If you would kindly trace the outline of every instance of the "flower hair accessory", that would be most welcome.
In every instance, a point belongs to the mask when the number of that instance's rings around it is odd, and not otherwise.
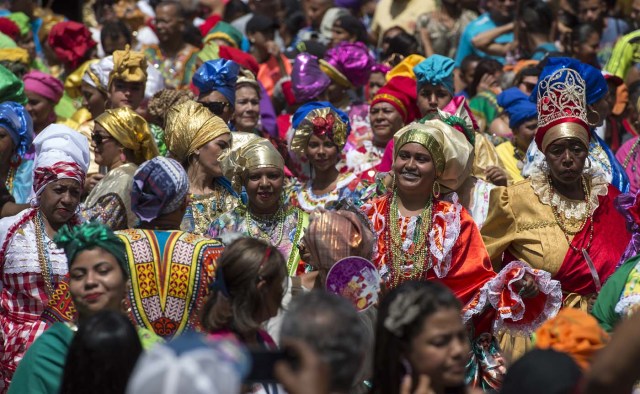
[[[420,313],[420,306],[417,304],[421,297],[421,292],[417,291],[410,291],[398,295],[391,303],[389,309],[389,313],[384,322],[384,327],[399,338],[403,337],[405,333],[405,327],[413,322],[417,318]]]
[[[348,117],[345,113],[325,102],[314,102],[300,108],[294,115],[292,126],[295,130],[289,144],[290,150],[301,156],[304,156],[310,138],[312,134],[319,136],[327,136],[338,148],[340,152],[346,143],[350,130],[350,126]]]

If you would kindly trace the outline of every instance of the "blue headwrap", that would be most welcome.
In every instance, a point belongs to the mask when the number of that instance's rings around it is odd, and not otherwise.
[[[526,121],[537,117],[537,111],[536,104],[530,101],[528,96],[516,87],[512,87],[504,91],[497,96],[497,104],[505,110],[509,117],[509,126],[512,130],[516,128]]]
[[[561,68],[569,68],[577,71],[585,81],[586,85],[586,98],[587,104],[591,105],[600,100],[604,97],[608,90],[608,86],[606,80],[599,69],[572,58],[560,57],[553,57],[548,60],[539,77],[539,82]],[[529,99],[533,102],[536,102],[537,98],[538,86],[536,86],[533,91]]]
[[[417,79],[417,85],[418,93],[425,84],[438,85],[443,85],[453,96],[454,92],[454,74],[455,62],[451,59],[447,57],[435,54],[429,57],[421,62],[412,69]]]
[[[25,154],[30,147],[34,138],[33,126],[32,119],[26,109],[21,105],[15,102],[7,101],[0,104],[0,127],[6,129],[15,145],[17,154],[21,157]]]
[[[322,101],[316,101],[307,103],[298,108],[298,109],[293,116],[292,121],[292,126],[295,130],[310,112],[316,109],[325,108],[329,108],[337,114],[343,123],[344,122],[347,126],[347,130],[350,131],[350,124],[348,115],[328,102]]]
[[[206,62],[197,70],[192,79],[194,85],[204,94],[214,91],[218,91],[228,100],[232,107],[235,105],[235,90],[236,82],[240,68],[238,64],[231,60],[221,59],[214,59]]]

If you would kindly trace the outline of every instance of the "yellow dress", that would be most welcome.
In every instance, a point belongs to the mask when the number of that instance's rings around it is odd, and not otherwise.
[[[518,161],[515,156],[515,148],[512,142],[507,141],[500,144],[495,148],[498,155],[502,163],[503,167],[511,178],[514,183],[524,180],[524,178],[521,174],[521,168],[518,167]],[[521,161],[519,165],[524,165]]]
[[[474,159],[472,171],[472,175],[487,182],[486,169],[493,166],[504,168],[504,166],[496,150],[496,148],[484,133],[475,133],[474,154]],[[512,179],[508,171],[507,174],[507,179],[510,185]]]

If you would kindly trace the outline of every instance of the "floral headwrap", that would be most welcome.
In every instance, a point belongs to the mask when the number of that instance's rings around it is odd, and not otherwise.
[[[71,227],[66,225],[61,228],[55,236],[54,241],[58,247],[64,249],[69,267],[71,267],[75,258],[80,252],[93,249],[99,247],[113,255],[124,272],[128,272],[127,268],[128,266],[125,246],[122,240],[111,230],[105,225],[98,222],[87,222],[80,225]]]
[[[252,133],[234,132],[232,135],[232,144],[231,148],[220,155],[219,159],[224,176],[231,181],[233,189],[240,194],[244,182],[244,178],[249,171],[255,169],[269,167],[274,167],[284,171],[284,160],[281,155],[269,140],[259,137]]]
[[[101,126],[115,139],[126,148],[132,150],[138,163],[148,160],[159,155],[158,149],[152,135],[149,130],[148,124],[143,118],[128,107],[113,109],[108,109],[94,120]]]
[[[295,131],[290,144],[290,150],[304,157],[307,145],[312,134],[319,136],[326,136],[337,145],[339,150],[343,149],[350,131],[350,126],[348,116],[342,111],[336,108],[328,102],[311,102],[300,107],[293,116],[292,125]]]

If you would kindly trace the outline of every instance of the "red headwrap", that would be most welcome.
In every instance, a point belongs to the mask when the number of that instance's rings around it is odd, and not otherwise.
[[[371,107],[380,102],[386,102],[390,104],[402,115],[405,125],[420,117],[420,112],[416,104],[417,96],[417,82],[412,78],[404,76],[395,76],[388,81],[383,87],[379,89],[376,95],[372,100]]]
[[[8,36],[15,41],[20,37],[20,30],[16,23],[6,17],[2,17],[0,20],[0,32]]]
[[[84,185],[85,173],[77,163],[73,162],[58,162],[50,166],[45,166],[37,167],[34,171],[33,189],[37,196],[39,196],[47,185],[52,182],[62,179],[73,179],[77,181],[82,185]]]
[[[95,47],[97,44],[92,38],[90,32],[83,24],[71,21],[66,21],[55,24],[48,35],[48,44],[54,51],[57,57],[66,65],[68,65],[74,70],[85,60],[88,51]]]
[[[226,46],[219,46],[219,54],[220,58],[234,61],[244,68],[249,70],[255,75],[257,75],[259,70],[259,64],[255,58],[251,55],[238,49],[232,47]]]

